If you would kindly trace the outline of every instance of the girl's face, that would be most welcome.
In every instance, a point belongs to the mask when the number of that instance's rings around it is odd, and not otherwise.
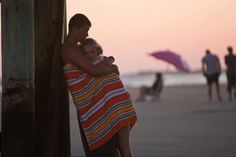
[[[85,45],[83,49],[84,53],[86,56],[87,57],[91,60],[93,60],[99,57],[99,53],[97,47],[94,45]]]

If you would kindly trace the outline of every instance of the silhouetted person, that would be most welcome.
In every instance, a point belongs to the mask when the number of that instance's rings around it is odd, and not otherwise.
[[[108,64],[101,67],[96,66],[90,63],[82,53],[80,49],[78,47],[78,42],[80,43],[84,41],[88,36],[88,32],[91,26],[91,22],[90,21],[85,15],[81,14],[76,14],[70,19],[69,26],[69,31],[66,37],[62,46],[62,48],[61,55],[63,64],[66,65],[70,63],[77,66],[82,68],[93,77],[100,76],[114,72],[115,72],[119,73],[118,68],[114,65],[108,65]],[[86,138],[84,129],[82,126],[82,121],[78,120],[80,128],[80,132],[84,150],[86,157],[115,157],[119,156],[118,146],[117,145],[117,139],[116,135],[115,135],[100,147],[98,149],[92,150],[89,147],[87,138]],[[78,119],[80,115],[77,111]]]
[[[210,50],[206,50],[206,54],[202,59],[202,71],[204,76],[206,77],[208,86],[208,91],[209,101],[213,100],[212,99],[212,84],[215,83],[216,87],[217,96],[219,101],[221,101],[220,89],[219,84],[219,78],[221,71],[221,67],[219,59],[217,55],[211,53]]]
[[[234,96],[236,100],[236,55],[233,54],[233,48],[229,46],[227,49],[228,50],[228,54],[226,55],[224,59],[225,59],[225,63],[227,68],[226,74],[227,78],[227,90],[229,94],[229,101],[233,100],[232,99],[232,90],[234,90]]]
[[[163,82],[162,73],[158,73],[160,72],[156,73],[156,77],[155,81],[151,87],[146,86],[142,86],[140,89],[140,95],[138,101],[145,101],[145,99],[146,95],[150,95],[154,97],[154,99],[159,99],[161,92],[163,88]]]

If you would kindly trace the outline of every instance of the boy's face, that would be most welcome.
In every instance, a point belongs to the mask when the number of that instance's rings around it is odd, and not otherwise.
[[[83,49],[85,56],[86,54],[86,58],[87,57],[91,60],[93,60],[99,57],[99,53],[97,47],[94,45],[86,45],[86,47],[85,45]]]
[[[77,34],[76,33],[79,42],[83,42],[86,38],[87,36],[88,38],[88,32],[90,28],[90,25],[83,25],[85,26],[81,26],[79,29],[78,27],[76,32]]]

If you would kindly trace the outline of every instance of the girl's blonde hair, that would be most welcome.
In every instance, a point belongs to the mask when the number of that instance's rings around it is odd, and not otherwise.
[[[79,46],[83,53],[84,53],[83,48],[84,50],[84,46],[95,46],[97,48],[98,54],[99,55],[103,54],[103,50],[101,46],[99,45],[95,39],[91,38],[86,38],[86,40],[82,42]]]

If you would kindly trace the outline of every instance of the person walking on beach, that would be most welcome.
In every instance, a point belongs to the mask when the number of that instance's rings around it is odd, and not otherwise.
[[[103,64],[98,66],[91,63],[88,59],[82,52],[78,45],[78,42],[83,43],[88,36],[88,32],[91,26],[91,23],[85,15],[81,14],[76,14],[69,20],[69,32],[62,46],[61,55],[62,61],[64,65],[63,68],[68,87],[73,99],[77,112],[81,135],[86,157],[118,157],[122,154],[122,157],[132,157],[131,152],[126,152],[121,148],[117,149],[121,144],[125,147],[129,147],[128,138],[129,140],[129,131],[133,126],[137,120],[136,113],[133,106],[130,94],[125,89],[118,76],[119,72],[117,66],[113,64]],[[125,138],[117,142],[117,136]]]
[[[221,72],[221,65],[219,59],[217,55],[211,53],[211,51],[207,49],[206,51],[206,55],[202,58],[202,72],[203,74],[206,78],[208,86],[208,93],[209,101],[212,101],[212,84],[215,83],[216,87],[216,91],[219,102],[220,101],[222,100],[220,92],[219,79]]]
[[[224,58],[227,69],[226,73],[227,79],[227,89],[229,96],[229,101],[233,100],[232,99],[232,90],[234,90],[234,96],[236,101],[236,55],[233,54],[233,49],[230,45],[227,49],[228,50],[228,54]]]

